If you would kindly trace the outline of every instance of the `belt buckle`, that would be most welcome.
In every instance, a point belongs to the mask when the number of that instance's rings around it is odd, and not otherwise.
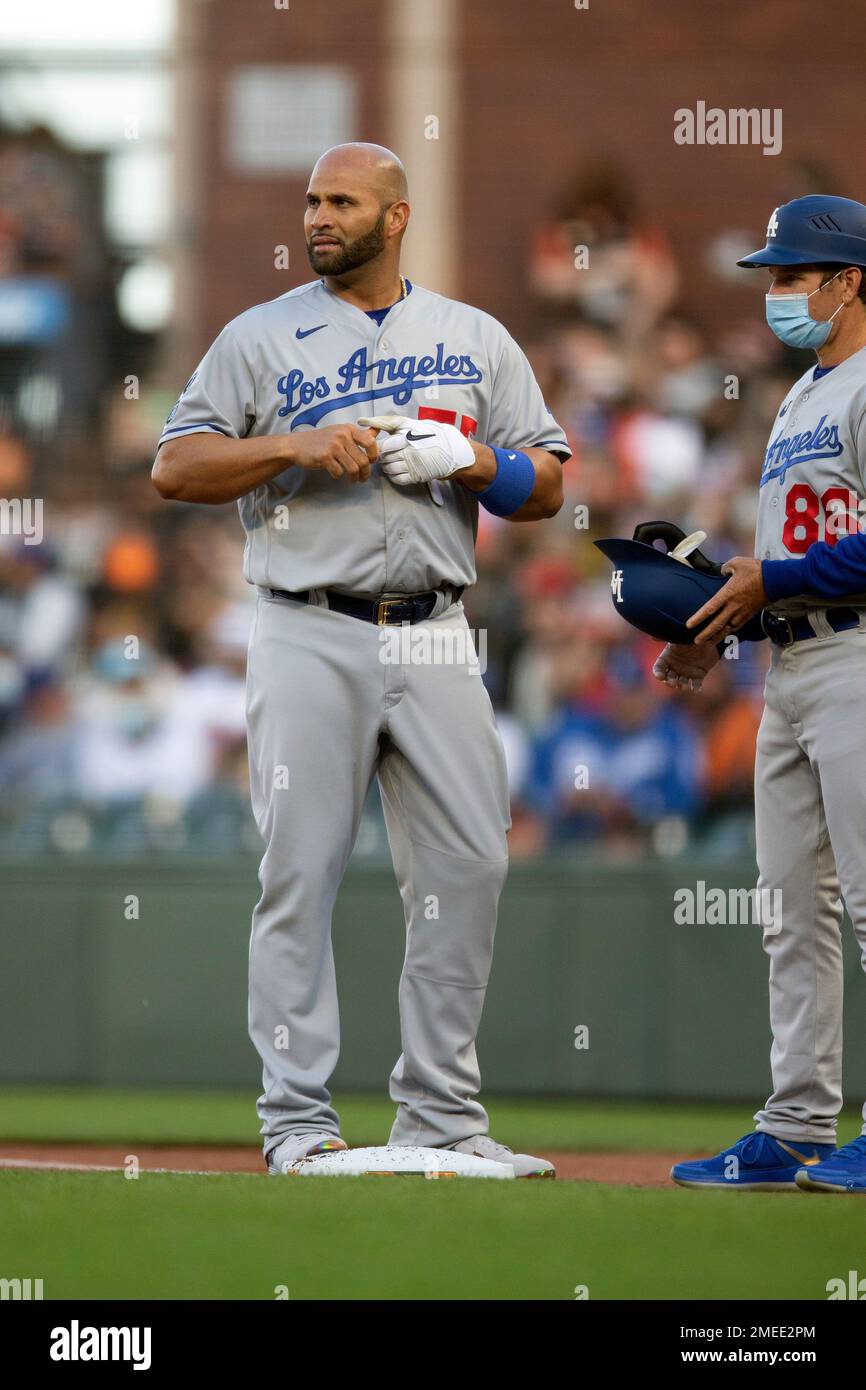
[[[404,599],[380,599],[377,604],[377,625],[389,625],[389,612],[391,607],[402,604]]]
[[[793,644],[795,640],[790,620],[767,609],[763,609],[761,616],[761,627],[769,639],[777,645],[785,647]]]

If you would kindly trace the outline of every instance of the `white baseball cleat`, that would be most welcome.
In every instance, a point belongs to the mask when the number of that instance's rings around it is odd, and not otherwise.
[[[338,1136],[320,1133],[291,1134],[267,1154],[268,1175],[285,1175],[296,1171],[296,1165],[309,1156],[348,1150],[348,1145]]]
[[[508,1147],[498,1143],[485,1135],[478,1135],[450,1146],[455,1151],[510,1165],[513,1169],[515,1178],[538,1178],[555,1179],[556,1173],[554,1165],[546,1160],[522,1153],[515,1153]]]

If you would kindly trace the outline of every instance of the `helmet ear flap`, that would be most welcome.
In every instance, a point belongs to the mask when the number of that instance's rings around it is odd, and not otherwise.
[[[663,540],[668,553],[686,538],[686,533],[675,523],[668,521],[651,521],[638,524],[635,528],[632,539],[639,542],[652,545],[656,540]]]
[[[652,521],[638,524],[635,528],[632,539],[651,546],[657,540],[662,540],[669,554],[686,538],[686,533],[675,523],[668,521]],[[696,571],[717,576],[721,575],[721,564],[711,560],[698,547],[689,552],[687,561]]]

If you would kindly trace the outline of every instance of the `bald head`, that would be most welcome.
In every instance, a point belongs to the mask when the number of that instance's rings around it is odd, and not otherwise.
[[[382,207],[399,200],[405,200],[408,195],[408,185],[404,166],[395,153],[380,145],[363,142],[351,142],[332,147],[321,156],[314,167],[311,182],[322,178],[327,181],[338,180],[342,174],[365,186],[379,197]]]
[[[305,226],[309,258],[313,268],[319,275],[344,277],[377,259],[385,270],[395,270],[399,260],[399,249],[409,216],[406,174],[401,161],[391,150],[372,143],[355,142],[335,146],[324,153],[314,166],[308,187]]]

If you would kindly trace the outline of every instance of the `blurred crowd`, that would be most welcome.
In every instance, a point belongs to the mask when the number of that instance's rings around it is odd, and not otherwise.
[[[506,747],[513,804],[512,855],[675,853],[700,845],[707,852],[749,851],[753,761],[767,644],[743,644],[734,659],[722,661],[700,695],[677,695],[651,679],[658,644],[637,635],[616,616],[610,596],[609,565],[591,541],[631,533],[637,521],[665,518],[710,533],[705,547],[715,559],[752,553],[759,467],[768,430],[794,371],[762,324],[757,294],[753,315],[720,339],[678,302],[683,274],[661,228],[644,223],[619,170],[597,165],[582,172],[527,249],[526,279],[537,325],[526,348],[553,414],[566,430],[575,456],[565,467],[566,504],[555,520],[518,527],[480,513],[477,584],[464,599],[470,626],[485,633],[485,677]],[[5,307],[4,278],[44,284],[56,271],[43,204],[38,206],[41,262],[27,261],[27,209],[9,195],[0,234],[21,243],[0,265],[0,357],[18,362],[14,380],[1,372],[0,497],[43,496],[45,538],[40,545],[0,533],[0,848],[3,852],[166,849],[221,853],[258,846],[248,807],[244,722],[244,666],[253,596],[240,573],[242,535],[235,509],[165,505],[152,490],[148,477],[155,434],[113,403],[102,410],[107,468],[52,469],[50,442],[33,424],[36,385],[62,428],[62,390],[50,361],[63,361],[64,326],[87,306],[79,283],[60,272],[66,307],[28,348],[23,367],[14,350],[21,319]],[[374,856],[386,848],[376,795],[372,795],[357,850]]]

